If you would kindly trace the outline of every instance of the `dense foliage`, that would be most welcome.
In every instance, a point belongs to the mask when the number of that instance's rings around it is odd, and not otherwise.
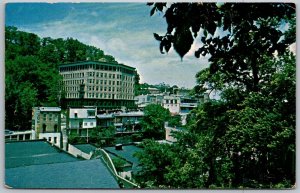
[[[209,56],[210,67],[199,72],[196,77],[198,84],[195,88],[195,93],[200,94],[208,90],[218,90],[221,94],[221,100],[211,100],[201,105],[189,114],[187,132],[179,133],[177,143],[167,148],[163,145],[149,143],[145,143],[145,151],[138,156],[144,169],[144,181],[140,179],[141,184],[147,187],[196,188],[291,188],[295,183],[295,144],[296,112],[296,66],[294,53],[290,52],[288,46],[295,41],[295,5],[280,3],[227,3],[223,4],[207,3],[174,3],[170,4],[160,3],[149,3],[152,7],[151,16],[157,11],[162,11],[168,24],[167,33],[162,36],[154,34],[156,40],[160,41],[160,52],[168,52],[172,45],[181,58],[189,51],[194,40],[199,34],[202,42],[199,49],[194,53],[196,57]],[[165,169],[162,175],[157,170],[158,166]],[[161,148],[165,153],[160,153]]]
[[[141,119],[141,124],[144,138],[159,139],[164,139],[165,130],[164,129],[164,124],[167,120],[168,121],[173,124],[171,125],[174,126],[180,126],[180,120],[179,118],[175,116],[171,116],[171,114],[169,110],[165,108],[158,104],[148,104],[144,109],[144,116],[142,120]]]
[[[116,62],[113,56],[105,55],[102,50],[95,47],[86,45],[74,39],[70,38],[63,40],[64,39],[41,38],[34,34],[20,31],[15,27],[5,27],[5,34],[5,93],[5,128],[13,130],[23,130],[31,128],[31,111],[33,106],[55,106],[60,105],[60,100],[63,94],[60,90],[60,82],[61,78],[58,71],[58,65],[64,63],[89,60],[97,60],[101,59],[110,62]]]

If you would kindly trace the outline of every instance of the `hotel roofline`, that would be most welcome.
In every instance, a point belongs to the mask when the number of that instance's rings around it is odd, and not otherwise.
[[[127,69],[135,70],[136,68],[122,64],[116,63],[105,62],[99,61],[77,61],[79,62],[75,62],[62,64],[59,65],[59,69],[61,67],[69,67],[81,65],[94,64],[100,64],[112,66],[116,67],[120,67],[129,68]]]

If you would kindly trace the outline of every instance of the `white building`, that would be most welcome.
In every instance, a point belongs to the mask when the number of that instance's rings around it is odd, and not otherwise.
[[[84,107],[82,108],[69,108],[68,122],[68,126],[69,132],[70,134],[75,133],[76,133],[80,136],[84,137],[88,137],[89,136],[88,134],[89,130],[95,128],[96,126],[96,120],[97,108],[95,107]]]
[[[180,98],[176,96],[164,96],[163,102],[162,106],[167,109],[169,109],[170,113],[176,115],[174,114],[179,114],[180,112]]]
[[[34,140],[35,138],[35,132],[34,130],[20,131],[13,131],[5,130],[5,141],[17,141]]]
[[[139,125],[140,121],[144,115],[144,112],[140,111],[137,111],[133,112],[125,112],[117,113],[113,116],[115,116],[115,124],[114,124],[117,130],[117,131],[121,131],[121,132],[125,131],[129,132],[131,131],[133,132],[137,130],[137,126]]]
[[[160,104],[160,106],[163,102],[163,98],[164,98],[163,94],[148,94],[144,95],[141,95],[137,96],[134,98],[135,102],[135,103],[139,108],[143,108],[148,105],[151,104]]]
[[[106,114],[101,114],[97,115],[97,125],[103,128],[107,128],[108,127],[113,126],[115,127],[117,132],[134,132],[140,129],[139,122],[140,124],[140,121],[144,115],[144,112],[140,111],[133,111],[129,112],[121,112]]]
[[[62,143],[61,138],[62,140],[61,136],[62,137],[60,132],[51,132],[47,133],[40,133],[39,135],[39,139],[45,139],[49,142],[53,144],[58,147],[61,147],[61,141]]]

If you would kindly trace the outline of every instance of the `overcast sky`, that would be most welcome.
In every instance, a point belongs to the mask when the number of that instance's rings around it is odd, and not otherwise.
[[[159,50],[159,42],[154,39],[153,32],[163,35],[166,31],[167,26],[162,14],[156,14],[150,18],[150,12],[151,8],[144,3],[56,3],[52,4],[44,3],[9,3],[6,5],[5,24],[15,26],[20,30],[34,33],[42,37],[63,38],[71,37],[77,39],[85,44],[92,45],[101,49],[107,54],[114,56],[118,62],[137,68],[138,72],[141,77],[141,81],[153,84],[163,83],[183,87],[192,88],[195,84],[195,74],[208,65],[206,58],[198,59],[194,57],[194,52],[198,45],[193,45],[191,51],[186,55],[182,61],[175,51],[171,49],[168,54],[161,54]]]

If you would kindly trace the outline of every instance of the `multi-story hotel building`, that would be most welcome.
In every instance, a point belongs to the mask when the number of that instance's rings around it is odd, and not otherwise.
[[[135,108],[134,99],[134,87],[136,71],[135,68],[121,64],[93,61],[86,61],[75,63],[63,64],[59,66],[59,71],[63,78],[64,102],[70,107],[96,106],[98,110],[119,109],[123,106],[130,108]]]

